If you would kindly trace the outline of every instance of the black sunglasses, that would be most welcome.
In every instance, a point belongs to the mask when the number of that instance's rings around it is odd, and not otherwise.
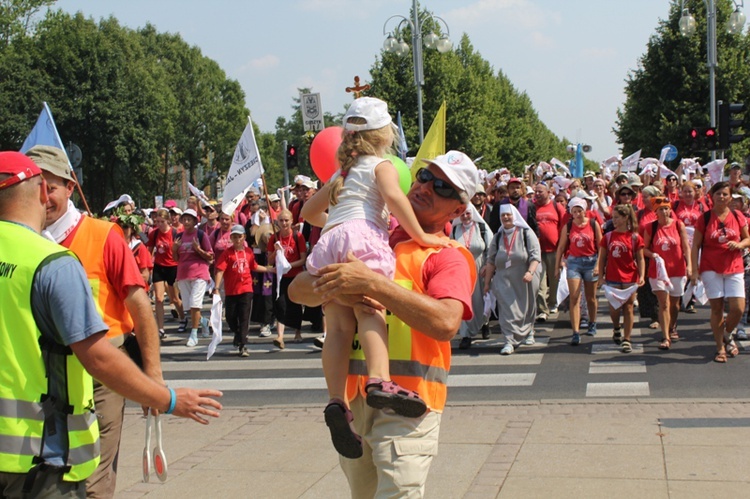
[[[436,194],[444,198],[452,198],[461,201],[460,193],[448,182],[438,178],[430,171],[424,167],[418,170],[416,176],[416,180],[421,183],[433,182],[433,189]]]

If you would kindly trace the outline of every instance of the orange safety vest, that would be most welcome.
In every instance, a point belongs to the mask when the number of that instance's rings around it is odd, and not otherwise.
[[[109,280],[103,258],[105,244],[111,230],[122,231],[118,225],[105,221],[86,216],[83,216],[71,242],[69,249],[77,255],[85,270],[95,299],[97,309],[109,329],[106,335],[110,339],[133,331],[134,323],[124,303],[118,296],[113,285]]]
[[[447,399],[447,381],[451,358],[451,345],[449,341],[438,341],[407,325],[396,316],[388,312],[386,317],[391,379],[402,387],[417,392],[431,410],[437,412],[442,412]],[[423,294],[426,288],[423,279],[423,266],[429,256],[441,250],[441,248],[423,248],[413,241],[406,241],[395,245],[396,265],[394,281],[405,288]],[[355,334],[350,360],[346,394],[348,400],[352,400],[359,394],[365,396],[365,387],[367,379],[367,369],[363,351]],[[451,240],[451,246],[457,248],[467,260],[467,270],[472,281],[471,290],[476,280],[476,269],[474,259],[469,250]]]

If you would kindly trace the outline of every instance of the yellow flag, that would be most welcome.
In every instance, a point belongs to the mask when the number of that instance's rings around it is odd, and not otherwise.
[[[416,173],[424,164],[423,159],[433,159],[438,156],[446,153],[446,102],[443,101],[430,128],[425,138],[418,151],[411,168],[412,181],[415,180]]]

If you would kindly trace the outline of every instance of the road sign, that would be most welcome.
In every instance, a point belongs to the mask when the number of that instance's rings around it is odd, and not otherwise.
[[[310,94],[301,94],[301,108],[304,131],[320,131],[325,127],[324,120],[324,116],[321,104],[320,93],[314,93]]]
[[[668,149],[668,151],[665,157],[665,161],[671,161],[675,159],[677,157],[678,153],[677,147],[671,144],[668,144],[663,147]]]
[[[73,168],[77,168],[80,164],[82,160],[82,153],[80,148],[75,144],[70,141],[67,147],[66,146],[66,151],[70,162]]]

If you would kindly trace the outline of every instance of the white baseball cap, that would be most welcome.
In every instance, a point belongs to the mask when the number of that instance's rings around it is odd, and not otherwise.
[[[460,191],[465,192],[469,199],[473,197],[476,192],[476,188],[479,181],[479,176],[477,168],[470,158],[465,154],[459,151],[452,150],[433,159],[421,159],[426,163],[431,163],[441,169],[451,183],[455,187]]]
[[[193,216],[197,221],[198,217],[197,212],[193,209],[187,209],[182,212],[182,216],[187,215]]]
[[[243,226],[239,224],[235,224],[231,229],[230,235],[233,234],[238,234],[245,235],[245,230]]]
[[[374,130],[382,128],[392,123],[392,119],[388,111],[387,103],[379,99],[371,97],[362,97],[355,100],[348,109],[343,119],[343,129],[350,131],[359,131]],[[348,123],[349,118],[357,117],[364,119],[367,123],[361,124]]]

